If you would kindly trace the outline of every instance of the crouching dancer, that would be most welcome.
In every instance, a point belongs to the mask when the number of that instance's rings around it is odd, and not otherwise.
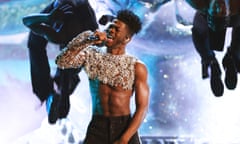
[[[128,10],[120,10],[116,17],[104,32],[96,31],[95,32],[87,31],[83,32],[73,39],[56,59],[56,63],[58,67],[63,69],[83,67],[89,78],[90,90],[92,98],[92,118],[89,124],[86,136],[84,140],[84,144],[140,144],[140,140],[137,131],[146,115],[148,109],[149,99],[149,87],[147,81],[148,72],[146,66],[134,57],[126,54],[126,45],[130,42],[133,35],[138,33],[141,29],[141,23],[138,17],[132,12]],[[130,104],[130,100],[133,94],[135,92],[135,103],[136,107],[135,112],[131,115]]]

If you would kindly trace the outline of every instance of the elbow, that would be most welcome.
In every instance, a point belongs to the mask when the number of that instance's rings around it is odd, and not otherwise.
[[[61,69],[67,69],[68,67],[64,64],[58,63],[60,62],[55,62],[58,68]]]
[[[55,61],[55,65],[56,64],[58,68],[63,69],[69,69],[76,68],[80,68],[80,66],[71,62],[71,61],[68,62],[63,59],[59,58],[58,57]]]
[[[63,69],[67,68],[66,67],[66,64],[62,62],[61,58],[59,57],[58,56],[55,60],[55,64],[56,64],[58,68]]]

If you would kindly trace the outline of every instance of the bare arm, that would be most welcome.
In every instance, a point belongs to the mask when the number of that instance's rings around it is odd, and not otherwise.
[[[136,110],[133,116],[133,118],[128,128],[122,136],[119,141],[118,141],[114,144],[127,144],[130,139],[137,131],[145,117],[148,109],[149,99],[149,87],[147,81],[147,74],[148,76],[147,70],[144,64],[140,63],[137,63],[136,65],[136,69],[135,74],[136,72],[135,83],[135,96]]]

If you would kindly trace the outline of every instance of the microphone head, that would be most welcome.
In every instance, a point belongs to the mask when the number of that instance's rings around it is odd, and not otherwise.
[[[92,41],[100,40],[99,39],[99,37],[92,35],[88,37],[87,40]]]

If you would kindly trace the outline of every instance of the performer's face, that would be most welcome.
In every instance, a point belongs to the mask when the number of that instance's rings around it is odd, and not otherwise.
[[[128,26],[124,23],[121,21],[117,19],[116,19],[111,23],[110,23],[106,31],[109,39],[108,40],[106,44],[108,46],[112,46],[116,45],[123,44],[130,38],[129,35],[128,30]]]

